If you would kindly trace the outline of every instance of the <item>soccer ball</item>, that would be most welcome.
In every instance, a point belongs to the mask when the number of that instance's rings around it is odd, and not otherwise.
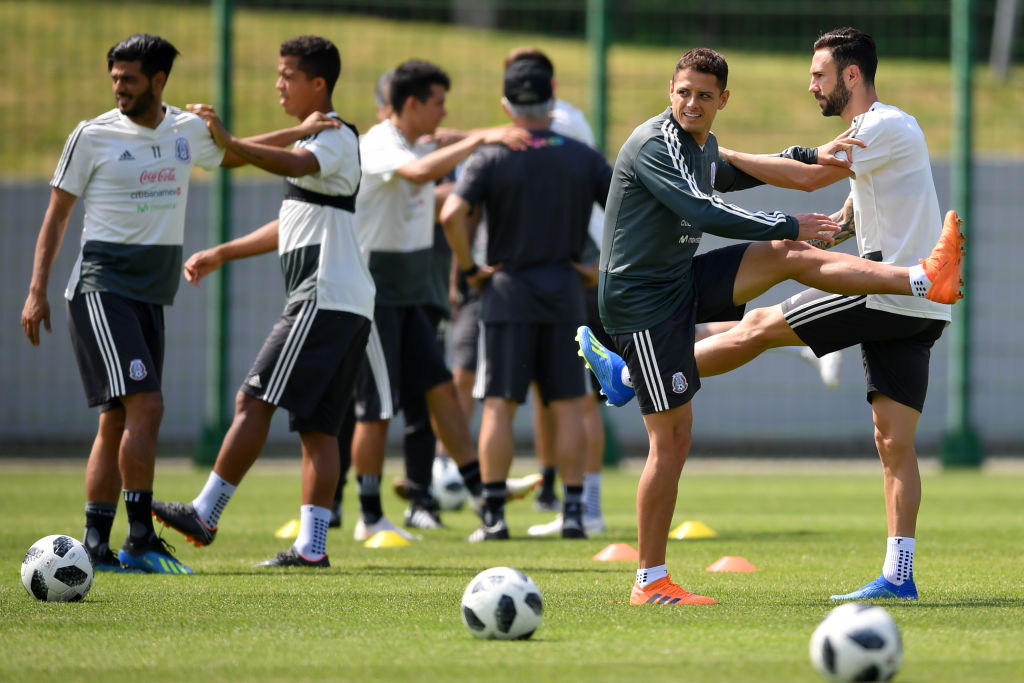
[[[81,542],[69,536],[57,534],[44,537],[33,544],[26,553],[21,569],[22,581],[27,591],[38,600],[55,602],[70,601],[80,601],[87,595],[93,583],[94,571],[88,551]]]
[[[543,610],[540,592],[534,581],[521,571],[506,567],[494,567],[480,573],[471,580],[462,597],[462,619],[469,631],[478,638],[508,640],[530,638],[540,624]]]
[[[845,603],[831,611],[814,631],[810,643],[810,655],[813,666],[829,681],[888,681],[896,674],[902,661],[902,643],[899,628],[886,610],[882,607],[859,603]]]
[[[434,496],[442,510],[458,510],[468,500],[469,494],[456,464],[451,458],[444,456],[437,456],[434,460],[432,468],[432,484]]]

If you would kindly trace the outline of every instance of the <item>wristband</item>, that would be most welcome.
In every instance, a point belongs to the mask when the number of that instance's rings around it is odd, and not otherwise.
[[[472,277],[476,275],[479,271],[479,267],[475,262],[470,268],[462,270],[461,271],[462,276],[467,279]]]

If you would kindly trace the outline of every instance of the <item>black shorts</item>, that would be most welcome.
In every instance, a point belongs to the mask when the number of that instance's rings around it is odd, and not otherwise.
[[[928,383],[930,350],[946,326],[946,321],[904,315],[867,308],[867,296],[843,296],[809,288],[789,298],[781,304],[784,317],[797,336],[819,356],[857,344],[861,345],[869,403],[874,391],[921,412],[925,402]]]
[[[455,313],[452,325],[452,339],[451,343],[452,359],[452,367],[471,372],[475,372],[478,362],[479,347],[481,342],[479,314],[480,298],[472,298],[459,307]]]
[[[336,435],[351,402],[370,327],[370,320],[355,313],[318,309],[313,300],[291,303],[277,320],[240,389],[244,393],[289,411],[289,427],[293,432],[314,432]]]
[[[99,406],[101,412],[119,407],[121,403],[119,397],[136,393],[160,391],[165,342],[163,306],[157,304],[145,303],[108,292],[77,293],[67,304],[68,322],[72,345],[89,407]]]
[[[375,308],[374,330],[367,345],[357,388],[355,407],[356,419],[360,421],[375,421],[389,419],[401,408],[401,396],[424,394],[434,387],[451,380],[452,376],[445,363],[443,348],[437,337],[436,330],[424,309],[418,305],[393,306],[377,304]]]
[[[576,324],[498,323],[484,323],[485,344],[477,374],[478,383],[482,380],[482,393],[475,391],[474,396],[478,398],[496,397],[521,403],[525,402],[530,382],[536,382],[541,400],[546,404],[555,401],[582,397],[588,393],[582,368],[583,362],[578,355],[578,347],[575,341]]]
[[[626,362],[642,414],[662,412],[690,402],[701,385],[693,352],[696,323],[740,320],[745,307],[732,302],[736,276],[748,243],[743,243],[720,248],[695,256],[693,260],[693,296],[669,317],[651,328],[627,334],[611,335],[612,346]]]

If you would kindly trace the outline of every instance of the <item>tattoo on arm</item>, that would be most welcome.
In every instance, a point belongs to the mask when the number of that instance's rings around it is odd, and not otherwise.
[[[830,217],[840,226],[840,231],[834,234],[834,241],[830,243],[822,240],[809,240],[808,243],[822,249],[829,249],[838,245],[852,237],[856,234],[852,197],[849,197],[839,211]]]

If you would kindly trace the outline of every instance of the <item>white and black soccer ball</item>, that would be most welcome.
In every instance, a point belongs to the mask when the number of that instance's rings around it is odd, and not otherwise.
[[[94,573],[92,562],[87,549],[81,542],[69,536],[57,534],[47,536],[34,543],[27,551],[21,567],[22,581],[27,591],[38,600],[51,602],[80,601],[87,595],[93,583]]]
[[[541,594],[535,582],[521,571],[506,567],[495,567],[486,570],[475,576],[466,588],[462,598],[462,619],[468,630],[477,638],[508,640],[530,638],[541,622],[543,610]]]
[[[810,655],[813,666],[828,680],[840,682],[857,681],[888,681],[898,672],[903,656],[901,634],[896,623],[884,608],[867,604],[850,602],[837,607],[831,611],[813,632],[810,643]]]
[[[437,456],[434,460],[432,467],[432,486],[434,497],[442,510],[456,510],[462,507],[468,499],[469,495],[457,465],[451,458],[444,456]]]

